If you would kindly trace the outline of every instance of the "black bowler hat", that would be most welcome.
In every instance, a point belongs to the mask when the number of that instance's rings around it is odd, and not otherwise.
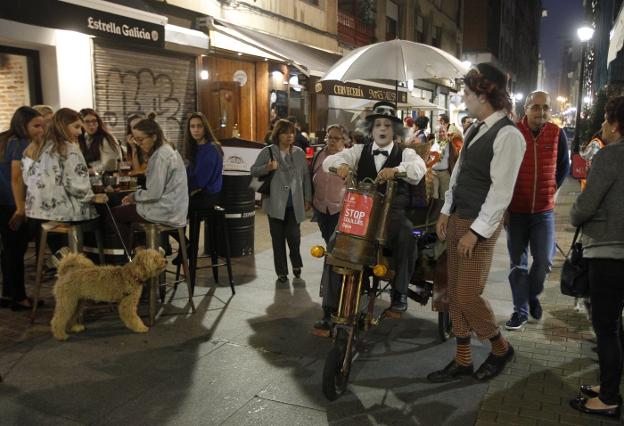
[[[499,89],[506,90],[508,80],[507,75],[494,65],[490,63],[479,63],[476,67],[480,74],[484,76],[488,80],[496,85]]]
[[[389,119],[398,123],[402,123],[401,119],[397,117],[396,112],[396,107],[393,103],[385,101],[381,101],[374,104],[372,112],[365,117],[367,121],[373,120],[377,118],[385,118]]]

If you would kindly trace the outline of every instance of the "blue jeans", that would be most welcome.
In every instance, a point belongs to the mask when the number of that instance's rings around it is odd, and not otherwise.
[[[551,270],[555,239],[554,211],[553,210],[535,214],[525,213],[510,213],[508,226],[506,227],[508,252],[510,257],[510,270],[509,279],[511,287],[514,310],[521,315],[528,316],[529,312],[529,301],[533,302],[538,300],[538,296],[543,290],[546,276]],[[529,247],[532,257],[532,263],[529,270],[528,263],[528,257]]]

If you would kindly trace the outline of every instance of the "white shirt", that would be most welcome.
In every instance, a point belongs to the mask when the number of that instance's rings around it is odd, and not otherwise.
[[[493,144],[493,157],[490,164],[490,177],[492,182],[484,202],[477,217],[471,226],[472,230],[483,237],[488,238],[495,232],[512,198],[516,180],[526,147],[526,143],[522,134],[515,126],[504,126],[498,133]],[[468,148],[464,145],[450,179],[449,188],[445,195],[445,203],[440,213],[450,215],[450,210],[453,203],[453,191],[457,183],[457,178],[460,174],[464,148],[469,150],[495,124],[507,115],[502,111],[496,111],[486,118],[475,137],[471,141]],[[477,126],[476,122],[472,127]],[[469,136],[469,131],[465,134]]]
[[[426,165],[420,156],[412,148],[404,148],[402,154],[402,160],[397,168],[398,172],[402,173],[406,173],[405,181],[413,185],[418,184],[426,172]],[[336,168],[343,164],[347,164],[351,169],[356,170],[363,148],[367,145],[361,144],[357,144],[351,148],[342,150],[342,151],[327,157],[323,162],[322,166],[324,171],[328,172],[331,167]],[[374,156],[374,160],[377,172],[381,170],[387,159],[384,155],[379,154]],[[394,141],[382,148],[375,143],[372,144],[371,152],[378,149],[387,151],[390,155],[394,145]]]

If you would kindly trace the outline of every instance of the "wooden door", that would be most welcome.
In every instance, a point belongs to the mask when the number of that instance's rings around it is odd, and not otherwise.
[[[206,116],[217,138],[222,139],[231,138],[233,133],[234,125],[236,125],[240,132],[240,86],[238,82],[230,82],[219,81],[206,84],[202,89],[202,111]]]

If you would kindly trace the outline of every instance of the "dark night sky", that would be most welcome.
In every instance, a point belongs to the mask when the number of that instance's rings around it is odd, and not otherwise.
[[[578,38],[575,30],[583,24],[583,17],[582,0],[542,0],[543,7],[548,10],[548,16],[543,18],[540,33],[540,53],[545,62],[547,74],[546,83],[546,90],[555,95],[558,89],[558,85],[561,63],[561,59],[563,40],[568,39],[572,39],[574,43],[578,43]]]

